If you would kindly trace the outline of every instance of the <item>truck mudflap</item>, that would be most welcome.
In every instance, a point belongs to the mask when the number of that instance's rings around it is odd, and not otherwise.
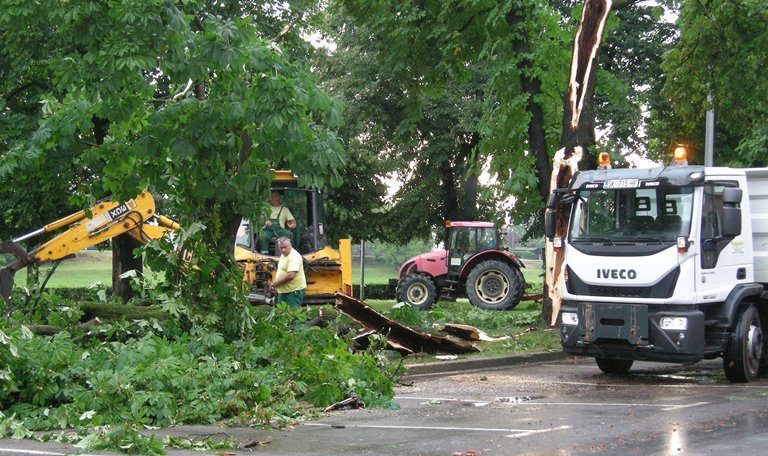
[[[655,310],[645,305],[620,303],[594,303],[582,302],[577,304],[562,307],[559,315],[561,343],[566,353],[583,356],[686,363],[701,360],[704,354],[704,313],[698,310],[684,311]],[[662,329],[661,320],[666,317],[685,318],[685,329]],[[562,317],[566,314],[565,323]]]

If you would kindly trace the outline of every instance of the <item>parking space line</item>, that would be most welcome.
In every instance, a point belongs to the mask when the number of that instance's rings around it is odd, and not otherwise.
[[[544,429],[521,429],[499,428],[484,428],[462,427],[424,426],[394,425],[355,424],[338,424],[316,423],[303,423],[304,426],[335,428],[359,428],[382,429],[409,430],[425,430],[479,432],[495,432],[512,433],[507,437],[514,437],[531,435],[560,430],[572,429],[572,426],[562,426]]]
[[[644,403],[622,403],[600,402],[558,402],[527,400],[529,401],[509,402],[499,402],[505,405],[514,406],[591,406],[608,407],[612,406],[621,407],[648,407],[659,408],[663,411],[669,411],[699,406],[708,405],[710,402],[700,402],[685,404],[666,404]],[[481,403],[495,402],[486,400],[453,398],[431,397],[395,396],[396,400],[441,401],[442,402]]]

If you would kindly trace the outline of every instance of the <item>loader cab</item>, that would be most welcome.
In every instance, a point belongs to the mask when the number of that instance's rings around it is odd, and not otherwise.
[[[296,177],[286,171],[276,171],[276,178],[271,187],[271,192],[275,192],[279,195],[282,206],[288,209],[296,222],[296,227],[288,230],[292,245],[303,255],[319,251],[328,245],[324,230],[323,194],[316,188],[305,188],[299,187]],[[254,224],[250,220],[243,218],[236,239],[236,246],[261,254],[263,229],[267,217]],[[265,235],[269,238],[267,249],[269,255],[279,256],[276,247],[276,237],[269,232]]]
[[[447,255],[448,267],[449,271],[458,273],[466,262],[476,254],[483,251],[496,250],[500,248],[501,244],[500,236],[498,231],[492,223],[488,222],[446,222],[449,255]]]

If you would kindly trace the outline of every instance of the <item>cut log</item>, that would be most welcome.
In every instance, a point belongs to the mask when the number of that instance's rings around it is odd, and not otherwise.
[[[476,341],[480,340],[480,331],[476,327],[468,325],[460,324],[448,323],[443,326],[436,324],[432,326],[439,331],[458,337],[464,340],[472,341]]]
[[[354,320],[384,336],[391,342],[414,352],[421,352],[433,354],[443,353],[454,354],[476,352],[480,350],[469,342],[450,336],[441,336],[432,334],[404,325],[385,316],[361,301],[339,292],[336,296],[335,306],[338,310]]]

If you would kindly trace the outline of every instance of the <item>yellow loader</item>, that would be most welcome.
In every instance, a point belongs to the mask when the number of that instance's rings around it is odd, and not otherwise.
[[[156,212],[155,201],[150,193],[144,192],[134,198],[124,202],[103,200],[90,208],[90,218],[82,211],[69,215],[35,230],[0,244],[0,254],[11,254],[16,258],[0,272],[0,296],[9,304],[15,273],[30,264],[42,265],[70,258],[80,251],[126,233],[142,243],[161,238],[181,228],[178,223]],[[290,204],[296,221],[296,227],[292,233],[294,244],[304,258],[307,287],[304,304],[332,303],[335,292],[351,293],[351,243],[349,239],[340,239],[338,250],[329,246],[324,233],[322,196],[319,190],[298,187],[296,176],[289,171],[276,171],[272,189],[282,193],[286,207]],[[278,256],[259,252],[252,222],[243,219],[234,249],[235,260],[244,270],[244,284],[250,288],[248,300],[255,304],[272,304],[274,299],[269,286],[274,278]],[[27,251],[19,243],[55,231],[66,229],[50,240]],[[269,239],[270,246],[274,245],[274,239]]]

